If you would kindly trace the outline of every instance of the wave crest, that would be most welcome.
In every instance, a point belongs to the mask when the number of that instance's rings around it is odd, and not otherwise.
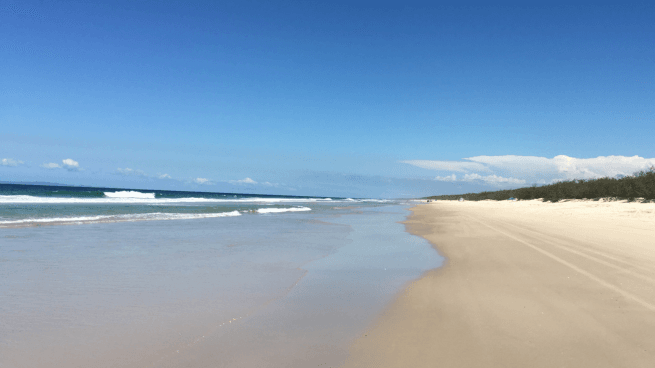
[[[136,191],[119,191],[115,192],[104,192],[104,195],[109,198],[130,198],[151,199],[155,199],[155,193],[144,193]]]
[[[199,214],[191,213],[163,213],[159,212],[153,213],[114,215],[87,216],[73,217],[47,218],[31,218],[18,220],[4,221],[0,221],[0,227],[23,226],[27,226],[43,224],[80,224],[95,223],[118,222],[148,221],[165,220],[175,220],[196,219],[225,217],[242,216],[237,210],[230,212],[208,213]]]
[[[201,203],[259,203],[263,204],[286,203],[316,203],[331,202],[331,199],[313,198],[271,198],[253,197],[228,199],[193,197],[173,198],[155,198],[155,193],[130,192],[141,196],[137,197],[132,194],[114,194],[117,193],[128,193],[126,192],[105,192],[105,196],[96,198],[62,197],[42,197],[26,195],[0,195],[0,204],[39,204],[43,203],[52,204],[75,204],[79,203],[90,204],[108,204],[115,203],[155,205],[160,204]]]
[[[275,213],[288,212],[307,211],[311,211],[311,208],[305,207],[294,207],[292,208],[263,208],[257,209],[258,214],[259,213]]]

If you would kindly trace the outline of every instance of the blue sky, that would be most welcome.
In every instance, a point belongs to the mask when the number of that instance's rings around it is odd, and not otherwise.
[[[655,6],[645,2],[619,5],[474,5],[458,6],[400,2],[263,2],[171,1],[52,2],[6,1],[0,5],[0,181],[45,181],[79,185],[282,194],[371,197],[409,197],[513,187],[573,178],[626,174],[655,165],[653,139],[655,88]]]

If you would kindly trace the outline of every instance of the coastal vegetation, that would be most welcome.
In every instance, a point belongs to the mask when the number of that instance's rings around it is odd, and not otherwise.
[[[512,198],[520,200],[540,199],[553,202],[566,199],[591,199],[608,198],[633,200],[640,198],[647,200],[655,200],[655,166],[648,170],[638,172],[630,176],[619,178],[611,178],[607,177],[595,179],[562,181],[547,185],[526,187],[515,189],[453,195],[428,196],[427,199],[438,200],[455,200],[461,198],[474,201],[485,200],[506,200]]]

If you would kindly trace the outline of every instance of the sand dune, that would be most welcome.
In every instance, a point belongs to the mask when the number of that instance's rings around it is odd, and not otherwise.
[[[348,367],[655,367],[655,204],[579,201],[552,204],[535,201],[509,202],[462,202],[439,201],[415,207],[407,223],[408,230],[429,240],[448,259],[444,267],[431,271],[408,287],[365,334],[353,344]]]

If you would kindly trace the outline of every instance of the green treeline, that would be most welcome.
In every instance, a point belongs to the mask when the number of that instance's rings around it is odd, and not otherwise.
[[[586,199],[611,198],[634,200],[636,198],[643,198],[649,200],[655,199],[655,167],[651,167],[648,171],[642,171],[630,176],[618,179],[614,178],[604,178],[585,180],[575,180],[559,182],[548,185],[527,187],[523,188],[490,192],[472,193],[457,195],[446,195],[426,197],[429,199],[454,200],[461,198],[476,201],[489,199],[494,200],[506,200],[513,197],[520,200],[541,199],[553,202],[564,199]]]

